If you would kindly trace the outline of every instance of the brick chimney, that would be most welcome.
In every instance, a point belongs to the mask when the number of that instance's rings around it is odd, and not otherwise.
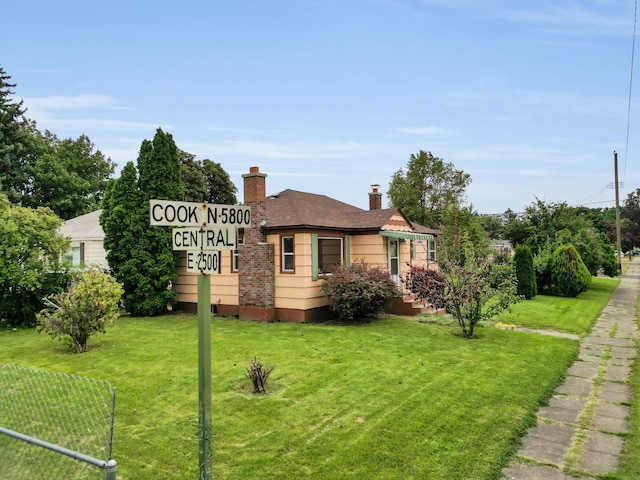
[[[267,242],[266,233],[262,227],[266,220],[266,174],[260,173],[258,166],[252,166],[248,174],[243,174],[244,184],[244,204],[251,206],[252,214],[252,226],[244,229],[244,243],[238,246],[239,253],[238,262],[238,294],[239,298],[238,313],[239,317],[244,319],[262,321],[272,321],[276,319],[275,298],[275,245]]]
[[[259,172],[259,167],[255,166],[251,166],[249,174],[243,174],[242,176],[244,180],[244,203],[247,204],[258,202],[264,203],[266,200],[266,174]]]
[[[369,210],[378,210],[382,208],[382,193],[379,193],[379,189],[380,185],[376,184],[371,185],[373,191],[369,193]]]

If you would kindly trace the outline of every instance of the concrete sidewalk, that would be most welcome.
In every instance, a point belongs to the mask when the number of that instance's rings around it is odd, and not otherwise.
[[[516,457],[508,467],[503,470],[503,478],[511,480],[557,480],[592,479],[596,476],[614,472],[618,467],[625,440],[619,435],[627,432],[629,428],[631,393],[628,382],[636,352],[634,341],[638,336],[636,321],[636,303],[640,281],[640,261],[633,261],[589,334],[581,342],[579,358],[569,369],[565,381],[557,388],[548,405],[539,411],[537,424],[528,430]]]

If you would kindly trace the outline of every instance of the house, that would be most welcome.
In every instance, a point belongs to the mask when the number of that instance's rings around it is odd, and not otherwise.
[[[79,268],[85,266],[95,266],[101,268],[108,268],[104,246],[104,233],[99,222],[99,217],[102,211],[102,209],[65,221],[59,230],[61,234],[71,239],[71,248],[65,255],[63,259],[65,263],[73,268]]]
[[[292,190],[287,190],[270,196],[266,195],[266,174],[260,172],[258,167],[251,167],[249,173],[243,175],[244,189],[244,204],[252,207],[252,226],[238,232],[238,250],[222,251],[222,274],[210,276],[212,310],[221,315],[237,315],[241,318],[262,321],[306,322],[326,319],[328,311],[328,301],[322,292],[322,282],[333,266],[360,261],[386,268],[399,285],[401,276],[414,264],[437,269],[437,231],[412,223],[397,208],[382,209],[382,195],[375,184],[369,195],[369,210],[364,210],[325,196]],[[172,288],[179,294],[176,309],[195,310],[197,305],[197,273],[187,273],[186,256],[182,254],[177,263],[178,277]]]

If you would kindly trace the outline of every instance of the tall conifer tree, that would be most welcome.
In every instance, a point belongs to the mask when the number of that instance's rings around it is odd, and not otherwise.
[[[142,143],[138,159],[138,169],[139,173],[138,184],[142,201],[141,209],[147,225],[143,235],[144,241],[140,243],[146,254],[141,260],[140,270],[146,275],[146,282],[138,287],[143,293],[144,299],[139,306],[145,315],[153,315],[164,312],[168,305],[176,304],[177,294],[169,288],[177,276],[175,266],[176,254],[172,251],[171,229],[166,227],[149,227],[149,200],[156,199],[181,201],[185,197],[181,176],[181,165],[178,155],[178,149],[171,135],[158,129],[152,141],[146,140]]]
[[[525,245],[515,245],[514,262],[517,281],[517,294],[523,296],[528,300],[534,298],[537,294],[537,289],[536,278],[533,260],[533,256],[530,248]]]
[[[119,179],[109,181],[105,193],[100,221],[105,233],[104,245],[107,252],[107,260],[115,278],[123,285],[124,293],[122,298],[127,311],[135,315],[144,315],[144,311],[137,307],[144,302],[144,296],[140,295],[139,286],[146,284],[145,274],[140,267],[147,255],[143,246],[143,239],[144,231],[148,229],[148,218],[146,222],[141,211],[142,198],[137,185],[137,173],[133,162],[128,162],[122,171]]]
[[[31,149],[30,130],[31,126],[24,115],[26,110],[23,106],[23,101],[16,102],[12,98],[13,93],[12,89],[17,85],[9,82],[11,78],[0,66],[0,192],[6,195],[11,203],[18,203],[27,184],[27,175],[26,168],[28,153]]]

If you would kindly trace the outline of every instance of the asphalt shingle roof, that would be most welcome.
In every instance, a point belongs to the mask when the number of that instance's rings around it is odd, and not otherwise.
[[[99,217],[102,211],[103,210],[96,210],[96,211],[65,221],[58,231],[65,236],[71,237],[77,240],[103,240],[105,235],[99,222]]]
[[[398,210],[394,208],[371,210],[364,210],[326,196],[287,189],[279,193],[266,197],[266,212],[269,228],[311,227],[347,230],[378,230],[384,226]],[[420,225],[411,223],[415,231],[419,233],[438,233]]]

